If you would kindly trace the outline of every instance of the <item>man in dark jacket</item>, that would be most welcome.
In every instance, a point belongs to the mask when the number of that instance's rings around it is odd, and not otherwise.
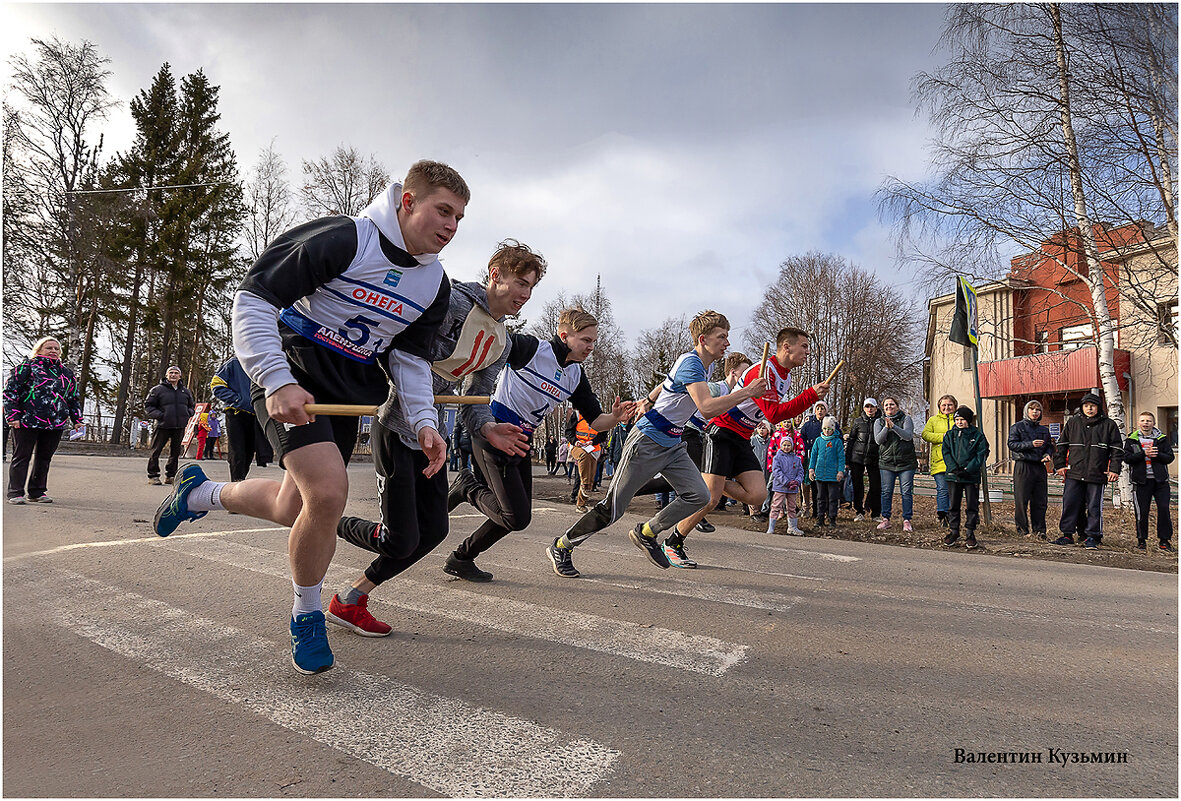
[[[1097,549],[1102,541],[1102,500],[1107,482],[1116,480],[1121,469],[1124,443],[1117,425],[1105,414],[1099,396],[1089,392],[1082,399],[1081,412],[1068,420],[1056,445],[1054,463],[1056,473],[1064,478],[1061,521],[1059,525],[1062,536],[1053,544],[1062,545],[1074,545],[1073,532],[1077,529],[1078,517],[1085,508],[1087,520],[1085,532],[1084,548]]]
[[[1018,534],[1029,536],[1031,531],[1030,518],[1032,518],[1032,533],[1040,539],[1046,540],[1046,525],[1045,518],[1048,500],[1048,478],[1046,464],[1051,463],[1054,448],[1048,427],[1041,424],[1043,410],[1039,401],[1031,400],[1025,405],[1022,419],[1011,426],[1008,435],[1008,447],[1014,461],[1013,484],[1015,507],[1015,523]]]
[[[864,520],[866,511],[872,519],[880,517],[881,507],[881,483],[878,461],[879,447],[873,435],[874,421],[881,415],[876,398],[866,398],[863,407],[863,413],[852,421],[845,445],[847,468],[853,487],[853,503],[856,514],[854,521]],[[864,491],[863,476],[868,477],[868,494]]]
[[[156,429],[153,436],[152,449],[147,466],[148,484],[161,485],[160,476],[159,457],[166,443],[170,444],[170,453],[165,470],[165,483],[171,484],[178,467],[184,430],[195,409],[193,394],[181,383],[181,369],[174,365],[167,369],[165,379],[151,390],[143,403],[148,417],[156,421]]]
[[[236,357],[232,357],[224,363],[210,383],[213,395],[224,402],[226,410],[225,427],[228,438],[228,458],[231,481],[241,481],[247,477],[251,460],[257,457],[258,466],[264,466],[271,459],[272,451],[256,418],[251,399],[251,383]]]
[[[946,546],[953,546],[959,537],[961,505],[966,494],[967,499],[964,527],[966,531],[965,546],[969,551],[978,547],[974,533],[979,521],[979,494],[981,477],[989,452],[989,444],[985,436],[974,424],[974,413],[968,406],[959,406],[954,415],[954,427],[943,436],[942,451],[951,497],[947,514],[948,532],[943,541]]]
[[[1160,550],[1171,552],[1172,522],[1170,512],[1170,476],[1168,466],[1174,459],[1174,451],[1168,437],[1155,426],[1155,415],[1146,411],[1139,415],[1139,427],[1126,440],[1124,457],[1128,465],[1134,493],[1134,507],[1137,531],[1138,550],[1146,550],[1150,507],[1154,499],[1157,506],[1157,533]]]

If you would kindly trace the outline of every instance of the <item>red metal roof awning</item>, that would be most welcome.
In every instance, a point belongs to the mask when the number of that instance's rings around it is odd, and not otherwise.
[[[1062,351],[1056,351],[996,361],[979,363],[981,397],[990,398],[1084,391],[1100,386],[1096,347],[1089,346]],[[1131,357],[1129,351],[1114,349],[1115,374],[1121,391],[1127,391]]]

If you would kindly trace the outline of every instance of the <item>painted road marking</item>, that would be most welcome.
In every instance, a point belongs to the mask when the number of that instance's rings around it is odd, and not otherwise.
[[[719,676],[746,659],[748,646],[699,635],[532,604],[502,597],[484,595],[446,585],[426,584],[400,577],[387,594],[369,599],[372,605],[392,607],[462,622],[486,628],[679,669]],[[158,539],[155,544],[187,555],[289,580],[287,553],[279,553],[238,543],[215,540],[186,540]],[[334,565],[324,581],[329,586],[347,584],[357,577],[357,569]]]
[[[156,542],[162,540],[159,536],[154,535],[146,537],[70,544],[50,549],[14,555],[3,558],[5,563],[13,562],[33,557],[51,555],[79,549],[96,548],[127,545],[131,544]],[[182,534],[173,534],[172,539],[220,537],[240,533],[251,533],[285,531],[289,529],[278,527],[266,527],[207,532],[198,532]]]
[[[774,551],[818,558],[828,561],[832,561],[845,563],[861,561],[859,557],[793,548],[789,548],[778,546],[771,546],[745,542],[743,543],[733,543],[744,547]]]
[[[284,727],[449,797],[583,797],[608,776],[621,753],[588,739],[572,739],[560,731],[454,699],[431,694],[389,678],[341,667],[316,677],[303,677],[287,664],[286,645],[255,639],[242,631],[146,597],[106,585],[70,571],[32,569],[21,566],[7,570],[6,582],[19,582],[21,592],[46,608],[41,617],[109,650],[230,703],[249,709]],[[556,762],[571,769],[555,769]]]
[[[788,611],[803,599],[799,597],[760,592],[663,576],[653,580],[624,581],[593,578],[585,575],[580,576],[579,582],[596,583],[631,590],[659,593],[757,609],[779,611]],[[528,571],[536,574],[536,567],[528,568],[483,558],[480,563],[500,569]],[[593,549],[597,552],[612,553],[616,552]],[[579,550],[583,550],[587,546],[580,546]],[[824,579],[811,579],[819,582]]]

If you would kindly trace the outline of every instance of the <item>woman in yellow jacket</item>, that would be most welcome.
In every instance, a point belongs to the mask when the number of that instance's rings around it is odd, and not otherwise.
[[[936,493],[937,514],[940,525],[946,528],[948,524],[947,517],[949,506],[949,495],[946,477],[946,468],[942,453],[942,443],[945,434],[954,427],[954,413],[959,404],[955,397],[949,394],[941,397],[937,403],[938,413],[930,417],[921,433],[922,438],[931,445],[929,462],[930,472],[936,484]]]

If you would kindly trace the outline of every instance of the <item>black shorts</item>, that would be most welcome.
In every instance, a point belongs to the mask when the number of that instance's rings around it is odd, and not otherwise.
[[[728,478],[736,478],[744,473],[753,471],[761,474],[763,469],[752,449],[750,441],[727,428],[711,425],[706,434],[706,444],[703,455],[701,469],[703,474],[719,475]]]
[[[380,404],[388,394],[388,382],[379,366],[359,363],[337,355],[296,335],[284,326],[279,325],[289,365],[296,383],[311,394],[317,403],[362,404]],[[336,445],[345,463],[349,462],[358,437],[359,418],[355,416],[338,416],[316,415],[316,420],[306,425],[296,426],[272,420],[267,413],[265,391],[252,383],[252,402],[256,416],[282,467],[284,454],[308,445],[327,441]]]

